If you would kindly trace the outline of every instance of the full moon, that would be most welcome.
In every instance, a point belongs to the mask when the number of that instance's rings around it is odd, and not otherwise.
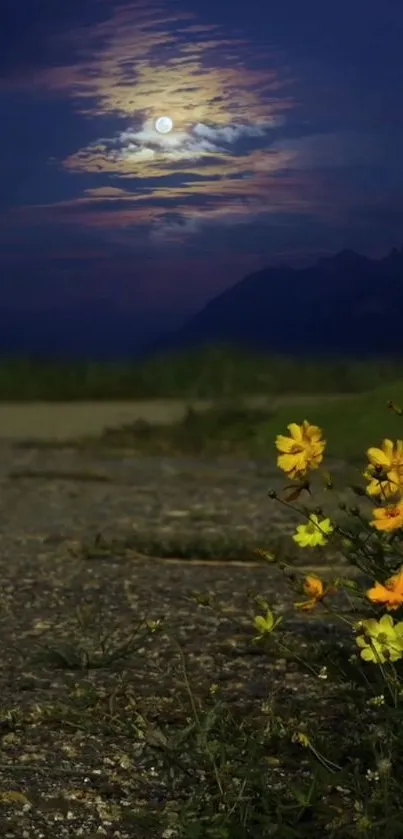
[[[156,120],[155,125],[156,130],[160,133],[164,134],[168,133],[172,130],[173,124],[172,119],[167,116],[161,116]]]

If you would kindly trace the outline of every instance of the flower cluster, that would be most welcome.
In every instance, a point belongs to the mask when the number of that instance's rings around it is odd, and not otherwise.
[[[382,539],[403,529],[403,441],[399,440],[395,442],[385,438],[380,448],[373,447],[367,450],[368,464],[363,476],[368,480],[367,495],[379,501],[379,506],[374,507],[370,524]],[[308,474],[322,465],[326,444],[320,428],[305,421],[300,425],[292,423],[288,426],[289,436],[277,435],[276,446],[279,452],[277,464],[291,481],[305,481],[300,487],[309,488]],[[403,657],[403,620],[394,624],[391,614],[384,614],[379,621],[372,619],[359,621],[353,628],[361,633],[356,638],[361,657],[366,662],[372,661],[382,664],[388,661],[393,662]],[[307,513],[307,522],[298,526],[292,539],[302,548],[319,547],[325,546],[331,537],[337,534],[338,529],[328,516],[320,518],[317,513]],[[370,602],[384,606],[389,612],[403,607],[403,564],[398,571],[381,582],[377,581],[364,593]],[[303,590],[308,599],[295,604],[301,610],[311,610],[338,590],[338,580],[326,583],[314,574],[310,574],[304,579]],[[276,619],[269,609],[265,618],[255,618],[255,625],[261,634],[272,632],[276,625]],[[291,496],[298,497],[298,491]]]
[[[385,438],[380,448],[372,447],[367,452],[369,463],[364,475],[369,482],[367,489],[368,495],[379,500],[383,505],[374,509],[371,525],[379,531],[390,532],[403,528],[403,441],[399,440],[395,442]]]

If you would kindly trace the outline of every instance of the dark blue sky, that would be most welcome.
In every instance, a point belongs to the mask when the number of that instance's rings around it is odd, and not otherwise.
[[[349,247],[376,257],[403,243],[403,3],[399,0],[282,0],[278,3],[259,0],[137,0],[119,3],[112,0],[2,0],[0,18],[0,306],[64,305],[82,299],[111,298],[116,304],[145,312],[166,310],[168,318],[195,309],[252,270],[277,261],[301,264],[323,254]],[[165,115],[174,123],[170,133],[158,133],[154,122]]]

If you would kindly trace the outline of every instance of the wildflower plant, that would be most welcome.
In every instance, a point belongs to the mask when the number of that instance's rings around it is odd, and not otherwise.
[[[367,581],[372,579],[372,586],[333,574],[329,563],[329,579],[325,581],[313,571],[298,579],[295,573],[287,578],[305,597],[294,602],[294,609],[303,616],[320,609],[338,620],[347,632],[348,643],[342,644],[336,667],[332,667],[331,656],[324,667],[295,655],[296,660],[327,683],[330,677],[350,701],[350,710],[357,740],[357,756],[351,756],[348,781],[356,797],[356,835],[401,836],[396,819],[400,796],[400,778],[403,768],[403,441],[385,439],[379,447],[370,447],[367,452],[368,464],[362,473],[367,485],[352,488],[357,496],[366,501],[366,506],[340,504],[338,508],[346,514],[341,522],[321,509],[311,510],[300,503],[305,492],[312,498],[312,472],[319,474],[327,490],[334,487],[333,477],[323,468],[326,446],[321,429],[305,420],[301,425],[292,422],[288,427],[289,436],[278,435],[276,442],[278,453],[277,464],[290,483],[282,496],[274,491],[268,492],[274,502],[285,504],[300,514],[305,521],[297,527],[291,539],[308,555],[312,548],[325,549],[324,564],[330,547],[344,556],[349,566],[355,566]],[[287,648],[280,632],[286,625],[267,603],[266,615],[254,617],[254,626],[263,642],[283,650]],[[302,730],[294,733],[294,741],[308,749],[316,761],[330,768],[333,755],[322,753],[315,745],[315,733]],[[282,571],[288,573],[291,566],[262,550],[258,550],[268,562],[277,563]],[[349,609],[341,609],[341,598],[345,594]],[[376,714],[369,723],[368,710]]]
[[[284,492],[268,491],[272,502],[285,505],[301,518],[289,542],[308,559],[320,555],[328,573],[313,566],[302,574],[287,558],[263,547],[255,552],[285,575],[292,591],[292,606],[278,608],[261,594],[252,597],[254,608],[250,618],[252,651],[265,653],[270,661],[289,663],[316,685],[313,694],[302,694],[303,681],[296,683],[297,702],[286,678],[274,679],[256,717],[235,706],[233,714],[226,706],[220,685],[214,683],[203,709],[192,694],[183,656],[184,685],[189,696],[192,722],[181,734],[179,744],[188,762],[182,776],[189,783],[188,802],[178,814],[170,835],[184,839],[257,839],[326,836],[332,839],[403,837],[401,814],[401,780],[403,764],[403,441],[383,440],[380,446],[368,449],[360,486],[351,487],[358,503],[315,506],[315,481],[322,482],[330,500],[336,481],[325,467],[326,443],[321,428],[306,421],[288,425],[289,435],[277,435],[278,466],[287,479]],[[199,608],[216,610],[215,595],[194,595]],[[305,630],[315,625],[320,630],[313,642],[305,641]],[[332,567],[331,555],[344,556],[343,572]],[[172,765],[172,743],[166,760]],[[348,567],[359,572],[349,577]],[[324,621],[314,620],[321,611]]]

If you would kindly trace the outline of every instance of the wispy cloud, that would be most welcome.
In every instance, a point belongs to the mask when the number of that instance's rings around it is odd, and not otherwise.
[[[133,0],[105,12],[94,25],[68,28],[56,36],[66,56],[68,43],[74,61],[30,68],[29,78],[20,73],[6,84],[21,87],[29,85],[46,96],[66,97],[97,131],[92,141],[76,149],[64,159],[51,161],[64,173],[83,176],[84,187],[76,177],[77,197],[25,209],[39,218],[113,231],[127,230],[134,241],[137,232],[152,241],[183,242],[216,225],[254,224],[257,218],[270,220],[275,214],[321,215],[322,219],[339,217],[345,207],[345,196],[323,171],[330,167],[356,164],[364,154],[365,162],[373,160],[374,144],[360,142],[360,136],[312,135],[289,140],[278,136],[296,105],[289,86],[293,80],[285,58],[274,48],[269,49],[213,24],[201,24],[191,13],[179,10],[177,0]],[[156,128],[156,119],[164,114],[172,120],[172,131],[162,134]],[[108,130],[99,135],[103,117]],[[94,185],[88,188],[88,178],[92,178]]]
[[[191,13],[179,10],[176,1],[137,0],[122,5],[92,27],[72,28],[63,34],[74,52],[74,63],[31,69],[29,84],[45,95],[70,98],[77,112],[83,114],[99,127],[99,117],[108,117],[108,128],[115,118],[117,129],[106,136],[95,136],[94,140],[56,163],[66,172],[96,176],[102,185],[111,177],[125,179],[128,184],[123,212],[126,220],[131,213],[132,222],[149,217],[160,218],[163,212],[155,203],[166,202],[167,213],[173,200],[180,203],[188,197],[200,198],[193,226],[188,219],[182,227],[184,235],[197,228],[199,216],[206,212],[204,197],[214,195],[216,219],[233,214],[227,205],[236,197],[260,200],[265,179],[282,170],[290,155],[282,149],[270,154],[271,134],[279,127],[294,104],[289,87],[289,72],[273,48],[271,58],[268,50],[214,24],[202,24]],[[95,217],[108,223],[114,210],[110,199],[108,214],[99,213],[100,192],[95,189],[77,196],[75,207],[81,215],[86,205],[88,225],[92,225]],[[162,135],[155,129],[156,118],[168,115],[174,124],[171,132]],[[24,81],[20,73],[13,83],[23,87]],[[119,195],[104,192],[102,197],[112,199]],[[68,208],[73,216],[73,204],[58,202]],[[122,209],[115,207],[120,223]]]
[[[65,161],[64,166],[69,170],[75,172],[97,172],[112,173],[122,177],[145,179],[164,176],[181,170],[175,165],[179,163],[184,164],[195,161],[201,161],[204,165],[193,170],[207,177],[206,163],[210,163],[209,173],[226,174],[245,171],[253,154],[254,148],[240,149],[236,147],[238,141],[268,138],[270,131],[274,126],[274,121],[257,125],[239,124],[216,126],[199,123],[184,130],[177,129],[174,123],[171,133],[160,134],[155,127],[155,120],[148,119],[138,129],[129,128],[110,138],[101,138],[86,148],[80,150]],[[284,152],[277,152],[277,159],[284,158]]]
[[[263,48],[223,31],[220,26],[195,23],[195,15],[178,9],[175,0],[167,0],[162,4],[155,0],[131,0],[111,11],[109,17],[91,26],[72,28],[57,37],[60,43],[67,42],[75,56],[74,62],[47,67],[32,68],[28,78],[19,75],[7,84],[41,88],[45,91],[66,95],[75,101],[77,109],[91,116],[113,114],[126,118],[140,114],[169,112],[179,126],[195,124],[208,114],[211,121],[226,124],[231,117],[246,117],[252,121],[259,118],[265,109],[284,110],[290,105],[280,94],[278,103],[273,102],[275,95],[283,90],[285,82],[278,70],[278,59],[273,52],[272,68],[258,69]],[[267,44],[264,48],[267,65]]]
[[[127,233],[127,240],[133,244],[139,241],[183,241],[214,228],[243,224],[254,225],[258,220],[273,224],[277,216],[312,217],[319,213],[323,222],[339,220],[345,216],[348,200],[343,185],[339,186],[332,173],[328,176],[323,172],[313,181],[308,171],[278,170],[279,161],[275,152],[270,166],[260,151],[250,159],[250,173],[245,176],[198,179],[189,173],[182,173],[178,185],[164,184],[163,177],[155,184],[140,182],[135,190],[106,187],[86,188],[80,197],[32,207],[18,208],[14,211],[21,224],[27,223],[34,213],[35,224],[74,224],[100,230],[104,229],[111,234],[121,231]],[[252,191],[249,183],[256,170],[259,174]],[[264,178],[259,172],[264,164]]]
[[[197,137],[204,138],[213,143],[222,141],[228,144],[231,144],[244,137],[264,137],[267,130],[270,124],[256,125],[241,125],[237,124],[216,128],[202,124],[197,124],[193,130]],[[275,124],[274,119],[271,124]]]
[[[92,32],[92,58],[71,68],[72,76],[69,86],[67,68],[41,76],[41,82],[72,96],[78,108],[89,114],[117,114],[127,122],[126,127],[109,137],[96,137],[93,142],[70,155],[62,164],[67,171],[122,177],[133,181],[133,193],[156,197],[161,186],[167,198],[174,197],[167,185],[170,176],[182,177],[185,186],[190,174],[202,178],[207,192],[210,184],[215,193],[214,180],[219,179],[224,191],[226,179],[250,172],[250,156],[256,147],[268,142],[271,130],[282,123],[293,102],[286,92],[288,79],[276,65],[274,55],[272,69],[259,69],[258,50],[246,41],[222,32],[218,26],[197,24],[190,13],[162,10],[156,2],[147,5],[137,2],[117,11],[111,20],[102,23]],[[156,118],[167,114],[173,122],[173,130],[165,135],[155,129]],[[72,39],[80,43],[82,35],[77,31]]]

